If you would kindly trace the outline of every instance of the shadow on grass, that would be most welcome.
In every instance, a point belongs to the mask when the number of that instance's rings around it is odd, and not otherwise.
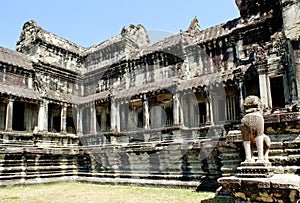
[[[235,202],[233,198],[228,198],[216,197],[214,198],[201,201],[201,203],[233,203]]]

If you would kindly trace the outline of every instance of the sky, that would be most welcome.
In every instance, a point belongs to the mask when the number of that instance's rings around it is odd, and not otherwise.
[[[98,0],[31,0],[11,0],[1,2],[0,21],[0,46],[12,49],[14,49],[24,23],[29,20],[35,20],[39,26],[48,31],[77,44],[84,47],[89,47],[100,43],[120,33],[123,27],[132,24],[136,25],[141,24],[151,33],[171,33],[175,34],[182,30],[187,30],[188,26],[195,16],[198,16],[200,27],[203,29],[226,22],[240,16],[234,0],[153,0],[149,1],[137,0],[108,0],[104,1]],[[155,36],[151,35],[152,40],[156,40]]]

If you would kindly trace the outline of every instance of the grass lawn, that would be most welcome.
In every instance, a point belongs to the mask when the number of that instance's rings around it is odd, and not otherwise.
[[[203,192],[199,193],[195,192],[190,189],[172,189],[136,187],[128,186],[114,186],[100,185],[81,183],[60,183],[58,184],[42,185],[28,186],[24,187],[4,188],[0,188],[0,202],[7,203],[78,203],[98,203],[153,203],[157,203],[161,202],[166,203],[191,203],[195,202],[214,203],[230,203],[234,200],[228,199],[213,198],[215,193],[207,192]]]

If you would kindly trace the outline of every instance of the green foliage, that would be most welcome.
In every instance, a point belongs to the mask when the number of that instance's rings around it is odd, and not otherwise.
[[[5,196],[1,199],[4,201],[5,200],[13,200],[20,199],[20,197],[18,196]]]

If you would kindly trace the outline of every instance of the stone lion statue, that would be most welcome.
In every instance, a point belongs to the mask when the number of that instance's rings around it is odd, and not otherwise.
[[[262,115],[263,111],[263,107],[260,99],[256,96],[248,96],[244,102],[244,116],[241,121],[241,130],[243,142],[246,158],[245,162],[255,162],[253,155],[254,144],[256,144],[258,155],[257,162],[269,162],[268,157],[270,145],[271,142],[269,137],[264,134],[264,120]]]

